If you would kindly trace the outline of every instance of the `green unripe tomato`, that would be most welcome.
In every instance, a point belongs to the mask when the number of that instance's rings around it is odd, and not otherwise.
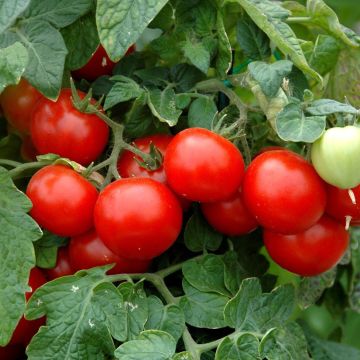
[[[312,145],[311,154],[312,162],[317,172],[323,180],[330,184],[342,189],[348,189],[353,188],[360,184],[360,128],[353,126],[347,126],[345,127],[336,127],[329,129]]]

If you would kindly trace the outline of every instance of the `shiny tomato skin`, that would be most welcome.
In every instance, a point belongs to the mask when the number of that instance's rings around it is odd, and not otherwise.
[[[349,194],[349,190],[339,188],[328,184],[326,188],[327,190],[327,198],[326,213],[335,219],[346,225],[346,217],[351,217],[350,225],[356,226],[360,225],[360,185],[352,189],[351,189],[355,197],[355,203],[353,203],[351,199]]]
[[[142,261],[140,260],[130,260],[122,258],[110,250],[103,242],[97,234],[95,230],[92,230],[88,232],[72,238],[69,245],[69,252],[71,264],[72,267],[77,270],[88,269],[94,267],[115,263],[114,267],[108,271],[108,274],[133,273],[141,273],[146,272],[150,264],[149,260]]]
[[[94,210],[94,219],[96,231],[106,246],[119,256],[129,259],[149,260],[159,255],[169,248],[175,241],[181,230],[182,218],[182,210],[175,196],[166,186],[154,180],[147,178],[130,178],[118,180],[107,186],[100,194]]]
[[[220,202],[206,203],[201,203],[201,209],[204,216],[210,225],[216,230],[224,234],[232,236],[244,235],[254,230],[259,226],[256,220],[246,207],[242,198],[241,188],[235,195],[229,199]]]
[[[109,126],[97,116],[93,114],[88,114],[82,113],[75,109],[72,103],[70,89],[63,89],[60,94],[58,100],[55,102],[45,98],[39,101],[32,114],[31,127],[31,138],[39,154],[55,153],[61,156],[75,161],[85,166],[94,161],[101,155],[107,144],[109,136]],[[82,92],[78,91],[79,96],[82,98],[86,95]]]
[[[117,165],[119,173],[123,178],[138,177],[146,177],[151,178],[164,184],[167,182],[165,171],[163,165],[154,171],[150,171],[139,165],[139,164],[136,160],[141,160],[141,158],[128,151],[124,151],[119,158]],[[150,153],[150,144],[154,144],[164,157],[167,147],[173,138],[173,135],[163,134],[156,134],[136,139],[133,144],[145,153]],[[181,196],[177,196],[180,204],[184,211],[188,210],[191,204],[191,202]]]
[[[24,315],[20,320],[13,334],[10,345],[22,344],[25,348],[27,346],[31,339],[37,332],[40,326],[45,324],[45,318],[42,318],[35,320],[30,321],[25,319]],[[26,300],[28,301],[35,290],[41,286],[46,283],[46,279],[44,275],[41,270],[37,268],[33,268],[30,272],[29,281],[29,286],[31,287],[31,291],[25,293]]]
[[[27,134],[30,132],[31,116],[33,110],[38,101],[42,98],[44,98],[41,93],[36,90],[26,79],[22,78],[17,85],[11,85],[5,88],[5,89],[0,96],[0,103],[6,118],[11,125],[21,134]]]
[[[241,154],[235,145],[221,136],[206,129],[200,128],[189,128],[178,133],[168,146],[164,159],[164,166],[168,184],[176,193],[192,201],[207,202],[212,202],[225,200],[236,193],[241,183],[244,172],[244,162]]]
[[[268,229],[279,233],[290,234],[301,232],[311,227],[320,219],[324,212],[326,204],[326,197],[325,184],[317,174],[312,166],[304,159],[299,155],[287,150],[272,150],[264,153],[255,158],[249,166],[244,176],[243,189],[243,197],[246,205],[250,211],[255,217],[259,224]]]
[[[326,215],[325,215],[314,225],[303,232],[291,235],[287,235],[278,233],[265,229],[263,235],[265,247],[273,260],[282,267],[289,271],[302,276],[315,276],[325,272],[335,266],[344,254],[349,244],[349,234],[345,229],[343,225]]]
[[[69,255],[69,251],[68,247],[60,247],[58,250],[57,257],[57,261],[55,267],[51,269],[47,269],[46,271],[46,275],[49,280],[53,280],[60,277],[74,274],[75,272],[71,265]]]
[[[110,60],[110,59],[102,45],[99,45],[98,47],[88,62],[81,68],[72,72],[72,75],[76,78],[83,78],[89,81],[93,81],[97,78],[104,75],[111,75],[114,67],[117,64]],[[135,45],[132,45],[128,50],[125,55],[129,55],[131,53],[135,51]]]
[[[62,236],[74,236],[85,232],[93,227],[93,211],[98,195],[96,188],[88,181],[69,167],[58,165],[50,165],[43,168],[34,174],[29,183],[26,192],[33,205],[30,214],[40,226],[53,233]]]

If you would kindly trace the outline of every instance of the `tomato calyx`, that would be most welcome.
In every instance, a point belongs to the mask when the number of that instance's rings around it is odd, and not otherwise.
[[[146,160],[143,159],[141,160],[135,157],[134,158],[135,161],[143,168],[149,171],[154,171],[158,169],[162,166],[163,160],[163,156],[160,150],[152,143],[150,143],[150,148],[149,153]]]

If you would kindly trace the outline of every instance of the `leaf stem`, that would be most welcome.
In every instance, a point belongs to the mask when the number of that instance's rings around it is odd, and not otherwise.
[[[7,159],[0,159],[0,165],[5,165],[9,166],[14,167],[14,168],[19,166],[23,164],[23,163]]]
[[[26,163],[20,165],[10,170],[9,169],[9,174],[13,179],[20,175],[23,172],[27,170],[35,170],[43,167],[52,163],[54,161],[43,160],[42,161]]]
[[[310,17],[290,17],[286,19],[286,22],[291,24],[292,23],[310,23],[312,22],[312,18]]]

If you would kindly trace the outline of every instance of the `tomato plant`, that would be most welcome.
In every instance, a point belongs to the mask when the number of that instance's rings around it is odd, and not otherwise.
[[[244,171],[244,162],[240,151],[230,142],[219,135],[202,128],[190,128],[177,134],[168,146],[164,159],[164,166],[169,186],[178,194],[190,200],[195,201],[208,202],[224,200],[233,195],[240,186]]]
[[[52,280],[62,276],[71,275],[75,272],[70,262],[69,253],[69,249],[66,247],[61,247],[58,251],[56,264],[54,268],[48,269],[46,271],[46,275],[49,280]]]
[[[96,232],[93,230],[86,233],[72,238],[69,245],[69,253],[71,265],[73,269],[78,270],[87,269],[98,266],[115,263],[114,267],[108,271],[109,274],[132,273],[140,273],[144,272],[148,269],[150,262],[148,261],[134,260],[128,260],[117,255],[108,248],[99,237]]]
[[[248,168],[245,175],[243,185],[244,200],[246,205],[259,223],[266,228],[284,234],[291,234],[303,231],[309,228],[317,222],[324,213],[326,202],[326,198],[325,185],[310,164],[300,156],[287,150],[275,150],[266,152],[255,158]]]
[[[327,271],[337,264],[347,249],[349,242],[349,235],[343,225],[325,215],[314,225],[305,231],[290,235],[278,233],[265,229],[264,232],[264,243],[267,250],[274,261],[284,268],[290,271],[303,276],[315,276]]]
[[[6,118],[13,127],[21,134],[27,134],[30,132],[31,120],[31,115],[34,108],[38,101],[43,97],[40,92],[29,83],[26,79],[22,78],[18,84],[9,86],[1,93],[0,100],[0,104]]]
[[[63,157],[66,157],[83,165],[87,165],[98,158],[104,150],[108,140],[109,134],[109,129],[106,123],[94,115],[81,113],[73,106],[70,89],[63,89],[57,101],[55,102],[45,98],[39,101],[32,114],[31,125],[31,138],[39,154],[55,153]],[[85,97],[84,93],[78,92],[80,97]]]
[[[98,234],[107,247],[119,256],[128,259],[149,260],[159,255],[169,248],[175,241],[180,232],[182,220],[182,214],[180,206],[176,198],[166,186],[154,180],[146,178],[131,178],[116,181],[106,187],[100,194],[94,210],[94,222]]]
[[[96,188],[79,174],[67,167],[60,165],[50,165],[38,171],[31,179],[25,192],[33,204],[30,214],[38,223],[46,229],[56,234],[64,236],[71,236],[83,233],[90,229],[93,225],[93,211],[98,195]]]

